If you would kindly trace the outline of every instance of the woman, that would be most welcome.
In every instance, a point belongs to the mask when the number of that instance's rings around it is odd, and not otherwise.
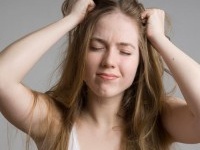
[[[200,69],[199,65],[186,55],[169,41],[164,32],[164,25],[165,15],[162,10],[154,9],[144,9],[142,5],[135,0],[101,0],[93,2],[92,0],[69,0],[64,2],[62,10],[63,10],[64,18],[15,42],[2,51],[0,57],[0,109],[2,113],[10,122],[33,138],[37,145],[38,149],[66,150],[67,148],[71,150],[87,150],[94,149],[115,150],[119,149],[164,150],[169,148],[170,143],[177,141],[187,143],[198,143],[200,140],[200,97],[199,92],[200,84]],[[43,54],[57,41],[68,32],[69,34],[69,44],[66,57],[62,64],[63,70],[61,77],[57,84],[50,90],[45,93],[33,91],[21,84],[22,79]],[[183,101],[177,98],[166,94],[163,88],[162,81],[162,77],[164,70],[162,59],[166,63],[179,86],[183,94],[186,101]]]

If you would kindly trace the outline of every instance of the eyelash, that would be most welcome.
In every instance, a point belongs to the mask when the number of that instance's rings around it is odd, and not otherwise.
[[[91,50],[96,51],[104,49],[105,48],[102,48],[90,47]]]
[[[127,56],[131,55],[131,53],[122,51],[119,52],[124,55],[129,55]]]
[[[102,50],[105,48],[101,48],[91,47],[89,48],[93,51],[97,51]],[[120,54],[129,56],[130,55],[132,54],[130,52],[120,51]]]

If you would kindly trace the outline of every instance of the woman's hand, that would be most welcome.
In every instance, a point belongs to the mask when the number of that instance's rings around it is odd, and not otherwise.
[[[94,9],[95,5],[96,4],[92,1],[94,0],[77,0],[73,7],[72,6],[72,10],[70,14],[71,15],[80,21],[82,21],[84,19],[88,12],[92,11]]]
[[[157,9],[147,9],[141,14],[141,18],[145,21],[144,22],[146,25],[146,34],[149,40],[154,43],[156,41],[161,37],[165,36],[165,31],[164,27],[165,23],[165,12],[163,10]]]

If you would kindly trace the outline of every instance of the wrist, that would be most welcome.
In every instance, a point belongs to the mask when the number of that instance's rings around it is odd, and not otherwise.
[[[156,45],[160,44],[161,41],[166,40],[170,40],[163,34],[156,34],[154,35],[148,36],[149,41],[153,44],[151,45]]]
[[[162,38],[163,39],[168,38],[163,34],[157,33],[159,34],[148,35],[148,38],[149,40],[152,44],[155,43],[159,42]]]
[[[73,22],[74,23],[77,25],[84,19],[84,16],[80,15],[77,15],[76,13],[72,13],[68,15],[68,19],[69,17]]]
[[[62,21],[64,23],[66,28],[69,28],[66,30],[71,30],[77,26],[80,22],[80,19],[71,14],[68,15],[61,19],[61,23]]]
[[[154,48],[160,53],[162,51],[163,47],[167,46],[169,43],[172,43],[168,40],[170,39],[163,34],[160,34],[152,37],[148,37],[149,40]]]

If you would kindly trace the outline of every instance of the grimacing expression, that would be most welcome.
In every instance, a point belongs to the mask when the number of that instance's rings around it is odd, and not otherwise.
[[[94,32],[90,41],[90,45],[87,53],[86,62],[86,68],[85,73],[84,80],[88,88],[90,93],[91,92],[97,96],[102,97],[109,97],[122,96],[125,90],[131,86],[135,77],[137,70],[139,62],[139,42],[138,44],[139,33],[137,25],[135,21],[131,18],[125,15],[120,12],[114,12],[104,16],[100,18],[95,27]]]

